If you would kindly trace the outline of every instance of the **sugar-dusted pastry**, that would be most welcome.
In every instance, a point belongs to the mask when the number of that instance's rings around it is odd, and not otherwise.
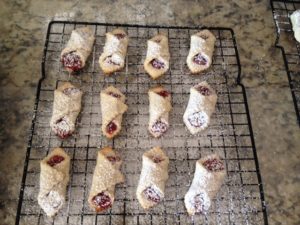
[[[300,9],[295,11],[294,11],[290,17],[292,24],[292,28],[294,32],[294,36],[297,41],[300,42]]]
[[[125,95],[121,93],[118,89],[112,86],[109,86],[109,87],[102,91],[101,90],[100,97],[101,101],[102,123],[102,131],[104,135],[108,138],[112,138],[118,134],[120,132],[121,128],[123,115],[127,110],[128,107],[125,103]]]
[[[169,159],[160,147],[156,147],[148,151],[143,154],[143,162],[142,169],[139,182],[136,193],[138,201],[144,209],[148,209],[156,205],[164,199],[165,187],[166,182],[168,178],[168,169]]]
[[[100,212],[109,208],[113,205],[115,197],[115,186],[120,183],[124,183],[124,177],[120,170],[120,167],[122,163],[121,159],[110,147],[106,147],[98,152],[97,161],[93,176],[92,184],[88,199],[89,204],[91,208],[95,210],[96,212]]]
[[[212,62],[212,58],[214,49],[214,45],[216,40],[215,36],[209,31],[207,30],[203,30],[191,36],[190,49],[187,59],[187,64],[192,74],[197,73],[198,73],[209,68]]]
[[[128,43],[129,39],[128,36],[124,30],[120,29],[114,29],[113,31],[106,33],[106,39],[103,51],[99,59],[99,64],[101,68],[105,74],[110,74],[123,68],[125,64],[125,59],[127,51]]]
[[[206,81],[205,81],[193,86],[190,90],[190,96],[188,104],[185,112],[183,118],[184,123],[192,134],[195,134],[205,129],[209,125],[211,116],[215,110],[215,106],[217,101],[217,96],[215,91],[210,87]]]
[[[66,82],[57,88],[54,92],[53,111],[52,116],[50,121],[50,125],[53,132],[61,138],[65,138],[69,136],[74,132],[76,120],[80,112],[81,108],[82,91],[70,83]]]
[[[38,203],[47,215],[51,217],[55,215],[62,207],[65,201],[66,189],[69,181],[69,177],[70,157],[65,153],[63,149],[59,148],[55,148],[51,153],[40,162],[40,169],[41,167],[40,176],[40,188],[38,196]]]
[[[144,68],[149,75],[154,79],[158,78],[168,71],[169,67],[170,54],[169,52],[168,39],[165,35],[161,34],[157,34],[152,38],[147,41],[147,51],[146,58],[144,62]]]
[[[191,185],[189,189],[184,198],[185,206],[187,210],[189,215],[193,215],[196,213],[203,213],[207,211],[210,207],[213,199],[218,192],[223,182],[226,175],[225,167],[223,163],[220,159],[218,155],[213,154],[200,159],[196,162],[196,167],[194,177]]]
[[[70,38],[66,46],[63,50],[61,54],[61,61],[64,67],[70,72],[77,71],[81,69],[85,66],[86,61],[92,50],[95,38],[93,29],[89,27],[82,27],[76,29],[72,31]]]
[[[155,137],[159,137],[165,133],[169,127],[169,113],[172,108],[171,103],[171,94],[166,90],[165,90],[162,86],[150,89],[148,93],[149,97],[149,124],[148,129],[151,134]]]

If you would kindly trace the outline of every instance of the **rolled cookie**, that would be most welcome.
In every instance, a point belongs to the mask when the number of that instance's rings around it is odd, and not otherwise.
[[[193,74],[198,73],[209,68],[212,62],[212,58],[214,49],[214,45],[216,40],[215,36],[209,31],[207,30],[203,30],[191,36],[190,49],[187,59],[187,63],[188,67]]]
[[[72,31],[70,38],[66,46],[63,50],[61,54],[61,61],[64,67],[70,72],[77,71],[81,69],[85,66],[87,59],[90,54],[91,53],[95,38],[94,33],[94,31],[89,27],[82,27],[76,29]]]
[[[41,170],[40,175],[40,188],[38,196],[38,203],[45,213],[50,217],[54,216],[62,207],[65,202],[66,187],[67,187],[69,181],[69,177],[70,157],[65,153],[63,149],[59,148],[55,148],[49,155],[40,162],[40,166]]]
[[[218,155],[214,154],[200,159],[196,162],[196,167],[194,177],[191,186],[186,194],[184,199],[185,205],[189,215],[193,215],[197,213],[203,213],[207,211],[210,207],[213,199],[218,192],[223,182],[226,175],[225,167],[223,163],[220,159]]]
[[[76,120],[80,112],[81,108],[82,91],[70,83],[66,82],[57,88],[54,92],[53,111],[52,116],[50,122],[50,126],[53,132],[61,138],[65,138],[69,136],[74,132]]]
[[[150,89],[148,93],[149,97],[149,124],[148,129],[151,134],[155,137],[159,137],[165,133],[169,127],[169,113],[172,108],[171,103],[171,94],[166,90],[162,87],[160,87],[162,86]]]
[[[122,162],[121,158],[111,149],[113,148],[106,147],[99,151],[97,158],[97,163],[94,171],[91,189],[89,195],[88,200],[90,207],[96,211],[96,212],[100,212],[109,208],[113,205],[115,197],[115,186],[120,183],[124,182],[124,177],[120,170],[120,165],[121,167]]]
[[[147,41],[147,46],[148,44],[146,58],[144,62],[144,68],[149,75],[154,79],[158,78],[168,71],[169,67],[170,54],[169,52],[168,39],[165,35],[161,34],[156,35]]]
[[[102,131],[104,135],[108,138],[112,138],[117,135],[120,131],[121,130],[123,114],[126,112],[128,107],[125,103],[125,95],[121,93],[118,89],[112,86],[109,86],[109,87],[102,91],[101,91],[100,95],[101,101],[102,123]]]
[[[144,209],[148,209],[156,205],[163,200],[165,191],[165,184],[168,178],[168,169],[169,159],[160,147],[156,147],[148,151],[143,154],[143,162],[142,169],[139,182],[136,193],[138,201]]]
[[[103,51],[99,59],[99,64],[104,73],[109,75],[110,74],[116,71],[120,70],[124,67],[128,44],[129,39],[128,36],[124,30],[120,29],[116,29],[111,32],[106,33],[106,40]]]
[[[190,96],[188,104],[185,112],[183,118],[184,123],[192,134],[195,134],[205,129],[209,125],[211,116],[215,110],[215,106],[217,101],[217,96],[215,91],[210,87],[206,81],[205,81],[193,86],[190,90]]]

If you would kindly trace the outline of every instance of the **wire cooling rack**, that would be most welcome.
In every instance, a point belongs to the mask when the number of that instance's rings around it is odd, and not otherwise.
[[[290,87],[297,117],[299,126],[300,126],[300,43],[296,41],[292,27],[291,21],[289,17],[294,11],[300,9],[300,1],[282,1],[271,0],[271,5],[273,13],[273,17],[276,25],[277,31],[277,36],[275,45],[282,50],[285,66],[287,73]]]
[[[233,30],[225,28],[209,28],[217,38],[211,69],[202,75],[190,75],[185,62],[189,48],[190,36],[201,28],[127,25],[55,21],[49,24],[42,63],[42,77],[38,86],[35,110],[27,152],[16,220],[16,224],[115,224],[140,224],[268,224],[263,190],[244,87],[239,82],[240,64]],[[58,146],[63,147],[71,157],[71,173],[66,203],[54,219],[47,218],[37,203],[37,196],[39,188],[39,161],[46,156],[51,149]],[[218,153],[225,161],[227,172],[227,178],[207,214],[189,217],[185,209],[183,199],[193,179],[196,159],[211,153]],[[111,209],[97,215],[88,207],[87,199],[91,184],[97,150],[105,146],[112,146],[123,158],[122,172],[126,175],[126,183],[117,186],[115,203]],[[141,169],[142,154],[154,146],[161,146],[166,152],[170,159],[169,174],[164,201],[148,212],[144,211],[139,205],[135,194]],[[77,122],[76,134],[66,140],[61,140],[54,135],[49,126],[53,101],[53,92],[60,83],[65,81],[70,81],[80,86],[84,93],[82,111]],[[194,137],[190,134],[181,120],[188,101],[190,87],[206,79],[218,93],[218,103],[209,128]],[[60,53],[70,36],[71,30],[81,26],[90,26],[95,30],[96,39],[92,53],[83,71],[78,76],[69,76],[59,63]],[[108,85],[114,85],[126,95],[129,108],[124,115],[122,132],[114,139],[108,140],[102,136],[99,92]],[[158,84],[162,84],[171,92],[173,109],[170,116],[170,129],[161,139],[153,139],[147,132],[148,116],[148,89]],[[103,75],[99,68],[98,59],[102,51],[106,32],[120,26],[127,31],[130,39],[125,68],[109,77]],[[168,34],[171,57],[170,69],[162,78],[156,81],[151,80],[142,67],[146,51],[146,41],[158,32]]]

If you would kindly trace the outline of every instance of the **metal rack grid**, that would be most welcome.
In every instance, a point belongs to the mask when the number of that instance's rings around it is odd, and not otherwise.
[[[282,54],[284,59],[285,68],[287,72],[290,87],[297,117],[299,126],[300,126],[300,43],[296,41],[294,37],[294,33],[292,29],[292,25],[289,17],[295,10],[300,9],[300,1],[295,1],[271,0],[271,5],[274,19],[276,26],[277,35],[275,45],[282,50]]]
[[[239,83],[240,64],[233,30],[225,28],[209,28],[217,38],[211,69],[204,74],[196,76],[189,75],[185,61],[189,48],[190,35],[201,28],[128,25],[54,21],[49,24],[42,63],[42,77],[38,86],[34,117],[27,152],[16,220],[17,224],[135,224],[268,224],[261,179],[244,87]],[[62,146],[71,157],[71,174],[66,203],[54,219],[47,218],[40,208],[36,200],[39,187],[39,162],[53,147]],[[227,176],[225,182],[206,215],[197,215],[192,218],[187,215],[183,200],[193,178],[196,160],[209,153],[218,153],[226,162]],[[98,149],[105,146],[111,146],[119,152],[123,160],[122,171],[125,175],[126,183],[117,186],[115,203],[111,209],[97,215],[88,208],[87,199],[90,187]],[[141,168],[141,157],[145,151],[157,145],[161,146],[170,158],[169,179],[166,185],[165,200],[148,212],[139,207],[135,194]],[[54,135],[49,126],[53,100],[53,92],[60,83],[65,81],[70,81],[79,85],[84,92],[82,111],[77,122],[77,133],[66,140],[61,140]],[[195,136],[190,135],[183,123],[182,118],[189,96],[189,90],[191,86],[206,79],[218,93],[218,103],[209,128]],[[91,26],[95,31],[96,39],[92,53],[84,70],[78,76],[69,76],[59,61],[59,56],[69,37],[72,30],[81,26]],[[128,111],[124,114],[122,131],[114,140],[108,140],[102,136],[99,97],[100,90],[108,85],[116,85],[127,97]],[[148,89],[160,83],[171,92],[173,109],[170,118],[170,129],[161,139],[154,139],[147,133],[148,113]],[[102,51],[106,32],[116,27],[123,27],[130,37],[125,69],[108,77],[103,75],[98,64],[98,58]],[[146,51],[146,40],[158,32],[168,34],[171,57],[170,69],[161,79],[154,81],[145,73],[142,66]]]

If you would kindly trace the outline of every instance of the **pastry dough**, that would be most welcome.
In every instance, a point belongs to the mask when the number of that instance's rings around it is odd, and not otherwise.
[[[159,137],[166,132],[169,127],[169,113],[172,108],[171,103],[171,96],[169,92],[162,87],[157,87],[149,90],[148,94],[149,96],[149,116],[150,116],[148,129],[151,134],[155,137]]]
[[[127,51],[128,43],[129,40],[127,34],[121,29],[116,29],[111,32],[106,33],[106,40],[103,51],[99,59],[99,64],[101,68],[104,72],[106,74],[110,74],[123,68],[125,64],[125,59]]]
[[[89,195],[88,200],[90,207],[94,209],[96,212],[100,212],[112,206],[115,198],[115,186],[120,183],[124,182],[124,176],[120,171],[120,167],[122,162],[119,156],[110,148],[106,147],[99,151],[97,158],[97,163],[94,171],[91,189]]]
[[[211,202],[216,195],[220,188],[223,182],[226,175],[225,167],[223,163],[220,159],[218,155],[213,154],[200,159],[196,163],[196,167],[195,171],[194,178],[190,187],[184,198],[185,205],[189,215],[193,215],[196,213],[203,213],[207,211],[211,206]]]
[[[61,60],[65,68],[70,72],[77,71],[81,69],[85,66],[86,61],[92,50],[93,45],[95,40],[94,31],[89,27],[82,27],[76,29],[72,31],[70,38],[66,46],[63,50],[61,54]]]
[[[198,73],[209,68],[212,62],[212,58],[214,49],[214,45],[216,40],[215,36],[209,31],[207,30],[203,30],[191,36],[190,49],[187,59],[187,64],[192,74],[197,73]]]
[[[123,114],[126,112],[128,107],[125,103],[125,96],[116,88],[112,86],[109,86],[109,87],[102,91],[101,91],[100,95],[101,101],[102,123],[102,131],[107,138],[112,138],[118,134],[120,132],[121,128]]]
[[[47,215],[51,217],[55,215],[62,207],[65,201],[66,188],[68,184],[69,180],[70,157],[65,153],[63,149],[59,148],[55,148],[49,155],[40,162],[40,166],[41,170],[40,175],[40,188],[38,196],[38,203]]]
[[[75,128],[76,119],[80,112],[81,108],[82,91],[70,83],[66,82],[55,90],[54,93],[53,111],[52,116],[50,121],[50,125],[54,133],[61,138],[65,138],[69,136],[74,132]]]
[[[152,38],[147,41],[147,46],[148,44],[146,58],[144,64],[144,68],[149,75],[154,79],[156,79],[161,76],[168,71],[169,67],[170,54],[169,52],[168,39],[165,35],[159,34]]]
[[[190,96],[188,104],[185,112],[183,118],[184,123],[192,134],[195,134],[205,129],[209,125],[211,116],[215,110],[215,106],[217,101],[217,96],[215,91],[210,87],[206,81],[204,81],[195,86],[190,89]]]
[[[165,188],[165,184],[168,178],[168,169],[169,159],[165,153],[164,153],[160,147],[156,147],[148,151],[143,154],[143,164],[139,182],[137,189],[136,195],[139,202],[144,209],[148,209],[156,205],[163,200],[164,196]]]
[[[294,32],[294,36],[297,41],[300,42],[300,9],[295,11],[294,11],[292,15],[290,17],[292,23],[292,27]]]

